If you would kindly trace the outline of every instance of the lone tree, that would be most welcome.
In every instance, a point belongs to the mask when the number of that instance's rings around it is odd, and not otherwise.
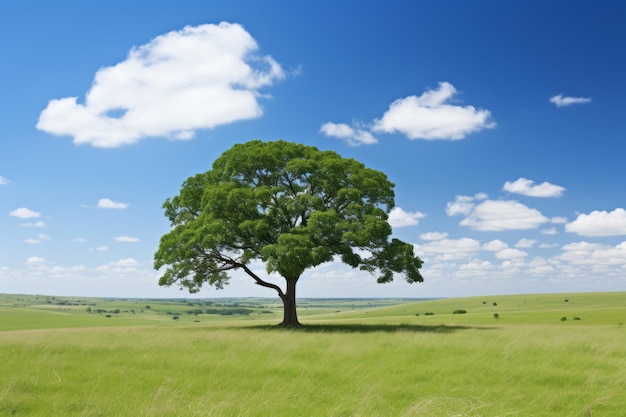
[[[299,327],[296,308],[296,285],[304,270],[338,258],[351,267],[380,274],[377,281],[383,283],[392,281],[395,273],[402,273],[409,283],[424,281],[419,270],[423,262],[414,254],[412,245],[390,237],[392,230],[387,221],[389,212],[394,206],[394,185],[382,172],[370,169],[354,159],[346,159],[331,151],[321,151],[314,147],[282,141],[264,142],[258,140],[236,145],[224,153],[214,162],[211,170],[188,178],[183,184],[179,195],[165,201],[163,206],[173,228],[161,238],[154,260],[155,269],[166,268],[158,284],[164,286],[176,284],[192,293],[199,291],[204,283],[221,290],[229,281],[228,270],[242,270],[259,285],[275,290],[283,301],[284,313],[282,327]],[[265,280],[251,269],[250,264],[254,259],[265,263],[268,274],[277,273],[286,280],[285,289]]]

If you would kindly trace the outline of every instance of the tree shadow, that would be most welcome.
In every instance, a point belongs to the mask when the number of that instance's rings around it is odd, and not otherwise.
[[[271,330],[289,331],[311,333],[371,333],[375,332],[396,333],[400,332],[415,333],[435,333],[448,334],[464,330],[494,330],[498,327],[484,327],[451,325],[428,325],[406,324],[359,324],[333,323],[331,324],[305,324],[300,327],[292,328],[284,328],[277,326],[262,325],[253,327],[258,329]]]

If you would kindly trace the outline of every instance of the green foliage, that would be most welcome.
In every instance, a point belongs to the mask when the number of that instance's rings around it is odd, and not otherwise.
[[[246,266],[253,260],[261,260],[269,273],[276,272],[294,285],[304,270],[338,258],[351,267],[379,274],[378,283],[391,282],[396,274],[402,274],[409,283],[424,281],[419,271],[423,262],[414,254],[412,245],[390,237],[392,230],[387,221],[389,212],[394,206],[394,185],[382,172],[367,168],[357,160],[344,158],[333,152],[284,141],[264,142],[257,140],[235,146],[221,155],[207,172],[191,177],[184,182],[178,195],[165,201],[163,207],[173,229],[162,237],[154,259],[155,269],[165,268],[158,284],[167,286],[176,284],[195,293],[205,284],[220,289],[229,282],[228,271],[242,269],[260,285],[275,289],[283,299],[283,290],[258,276]]]
[[[462,309],[458,309],[453,311],[453,314],[466,314],[467,312],[466,310]]]
[[[493,316],[495,319],[499,319],[500,316],[499,313],[494,313]]]

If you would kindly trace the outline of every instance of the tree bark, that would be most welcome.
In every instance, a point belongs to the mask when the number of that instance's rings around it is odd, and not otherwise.
[[[286,278],[286,292],[283,294],[279,294],[283,302],[284,310],[284,315],[283,322],[278,327],[288,328],[301,327],[301,325],[298,320],[296,306],[296,285],[299,278],[291,279]]]

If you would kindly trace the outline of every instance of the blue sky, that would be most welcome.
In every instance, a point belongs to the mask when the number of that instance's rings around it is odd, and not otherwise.
[[[0,89],[0,292],[92,296],[147,297],[188,296],[176,288],[161,288],[151,262],[160,237],[170,229],[160,205],[175,194],[186,177],[208,170],[215,158],[235,144],[254,139],[283,139],[332,150],[385,172],[396,185],[396,207],[390,218],[396,236],[415,245],[415,251],[425,262],[423,284],[375,284],[375,277],[332,263],[307,271],[298,285],[300,297],[439,297],[488,294],[626,290],[626,277],[626,87],[626,7],[621,1],[427,1],[343,2],[168,1],[46,2],[25,0],[4,5],[0,14],[1,70]],[[195,296],[275,296],[271,291],[255,286],[244,276],[236,275],[223,292],[207,288]]]

